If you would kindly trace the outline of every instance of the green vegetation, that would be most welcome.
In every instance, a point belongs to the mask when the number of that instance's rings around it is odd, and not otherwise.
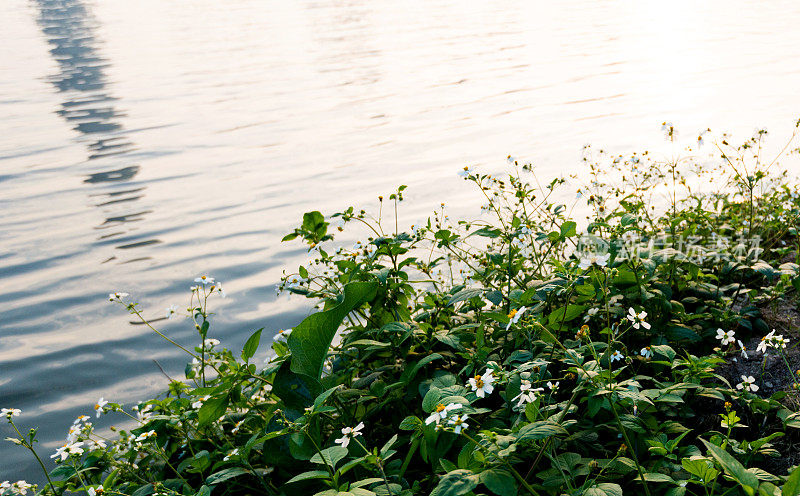
[[[375,218],[353,207],[327,217],[316,211],[304,215],[302,225],[284,239],[307,242],[313,260],[282,280],[281,289],[310,298],[321,310],[275,338],[267,364],[254,363],[263,331],[255,332],[239,353],[223,348],[212,332],[209,299],[222,289],[211,277],[198,278],[188,310],[201,344],[184,350],[192,357],[183,381],[174,381],[164,395],[140,404],[134,413],[100,399],[96,411],[128,414],[137,426],[104,443],[85,417],[77,420],[41,493],[228,495],[251,494],[339,496],[434,495],[671,495],[800,495],[800,397],[798,393],[798,330],[765,319],[765,313],[795,312],[800,283],[798,220],[800,216],[800,191],[792,178],[761,158],[764,131],[736,147],[722,137],[716,145],[717,166],[701,165],[693,155],[659,162],[648,153],[625,157],[587,156],[575,203],[587,203],[585,229],[570,217],[575,205],[563,204],[566,178],[540,184],[530,166],[510,161],[511,174],[497,177],[466,169],[461,174],[487,201],[478,220],[451,222],[443,206],[422,226],[399,229],[404,186],[381,202]],[[332,250],[339,231],[356,227],[369,236],[351,249]],[[109,297],[146,322],[139,306],[121,293]],[[16,442],[34,451],[35,436],[18,433]],[[15,430],[18,411],[3,410]],[[3,492],[23,492],[9,483]]]

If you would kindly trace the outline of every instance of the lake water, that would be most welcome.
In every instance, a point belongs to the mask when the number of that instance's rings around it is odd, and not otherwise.
[[[0,407],[22,408],[21,426],[39,425],[46,460],[77,414],[88,413],[98,397],[131,404],[163,389],[166,383],[154,360],[171,376],[181,377],[185,358],[107,301],[109,291],[129,291],[155,319],[171,304],[185,305],[192,278],[205,272],[223,281],[230,298],[219,301],[213,336],[237,348],[255,327],[273,331],[296,324],[310,310],[302,300],[276,297],[274,287],[284,267],[293,267],[306,256],[300,244],[279,242],[308,209],[332,212],[352,204],[369,206],[400,183],[409,185],[401,223],[419,222],[443,200],[457,212],[475,212],[481,199],[455,176],[465,164],[496,170],[508,154],[534,161],[544,176],[578,171],[582,145],[591,143],[619,151],[663,146],[659,124],[668,119],[689,135],[706,127],[748,133],[759,125],[786,135],[800,111],[800,2],[731,0],[704,2],[576,1],[323,1],[3,0],[0,11]],[[0,480],[23,477],[41,482],[27,453],[5,442],[0,447]],[[184,322],[159,322],[178,341],[190,343],[195,333]],[[0,440],[11,432],[0,427]]]

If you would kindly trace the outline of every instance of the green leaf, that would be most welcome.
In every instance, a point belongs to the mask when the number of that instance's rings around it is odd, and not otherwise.
[[[800,495],[800,466],[798,466],[789,476],[786,482],[783,486],[781,490],[781,496],[796,496]]]
[[[565,428],[557,424],[546,420],[544,421],[539,421],[526,425],[519,430],[517,434],[517,438],[519,441],[526,440],[535,440],[544,439],[556,435],[563,435],[568,433]]]
[[[622,489],[618,484],[610,483],[600,483],[592,486],[588,488],[584,491],[583,496],[623,496]]]
[[[261,334],[263,330],[263,327],[252,334],[248,339],[243,348],[242,355],[241,355],[243,360],[247,361],[254,356],[258,348],[260,341]]]
[[[480,481],[490,490],[494,493],[500,496],[513,496],[517,495],[517,489],[515,479],[509,472],[496,469],[491,469],[480,473]]]
[[[671,477],[665,474],[652,472],[650,473],[645,473],[644,476],[645,481],[650,482],[660,482],[675,483],[675,480]]]
[[[198,413],[198,424],[202,427],[218,419],[226,413],[229,400],[228,395],[216,398],[210,398],[203,403]]]
[[[325,470],[316,470],[304,472],[294,477],[286,482],[286,484],[305,480],[316,479],[322,479],[330,477],[330,473]]]
[[[576,231],[577,224],[573,221],[568,221],[561,225],[560,230],[561,236],[564,238],[575,236],[577,232]]]
[[[701,438],[701,440],[714,458],[722,467],[724,471],[740,484],[740,485],[749,496],[754,496],[758,490],[759,482],[757,477],[746,469],[739,461],[734,458],[723,449]]]
[[[582,305],[567,305],[569,306],[558,308],[549,314],[548,319],[550,325],[560,324],[562,322],[568,322],[575,319],[583,313],[586,307]]]
[[[291,370],[296,373],[319,379],[332,341],[343,319],[353,310],[374,297],[378,285],[376,281],[350,283],[346,285],[343,291],[344,295],[340,304],[328,310],[312,314],[295,327],[287,340],[288,346],[292,353],[291,364]]]
[[[476,296],[480,296],[484,291],[481,289],[469,288],[465,288],[458,292],[449,299],[447,305],[451,306],[459,302],[468,300]]]
[[[239,467],[230,468],[224,469],[211,475],[206,479],[205,483],[209,485],[214,485],[242,475],[251,473],[247,470]]]
[[[326,464],[331,467],[335,467],[337,463],[347,456],[348,452],[347,448],[340,446],[333,446],[325,449],[311,457],[310,461],[313,463],[324,465]]]
[[[437,486],[431,494],[437,496],[459,496],[468,493],[477,487],[479,481],[479,477],[471,471],[463,469],[459,469],[448,473],[440,480]]]

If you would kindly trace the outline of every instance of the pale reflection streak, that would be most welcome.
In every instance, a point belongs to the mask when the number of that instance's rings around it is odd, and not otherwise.
[[[113,105],[118,100],[109,92],[107,76],[104,71],[110,63],[99,54],[93,24],[95,20],[81,0],[37,0],[39,14],[37,22],[51,47],[50,52],[60,70],[47,79],[64,98],[56,113],[66,120],[82,137],[88,149],[87,165],[91,162],[91,169],[83,183],[97,186],[98,192],[91,192],[90,197],[104,197],[96,206],[106,211],[106,220],[94,229],[103,230],[142,220],[149,210],[122,212],[110,210],[110,206],[135,201],[142,197],[145,186],[132,188],[126,184],[134,179],[140,170],[140,165],[130,163],[123,155],[136,149],[124,131],[120,120],[126,115]],[[143,240],[129,236],[117,249],[127,249],[160,243],[158,239]],[[100,240],[129,234],[130,228],[101,235]],[[150,257],[140,257],[134,260],[145,260]],[[116,260],[116,255],[105,261]],[[109,189],[110,184],[117,185]]]

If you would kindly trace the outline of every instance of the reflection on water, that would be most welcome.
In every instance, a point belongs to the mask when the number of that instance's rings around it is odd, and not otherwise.
[[[659,123],[670,119],[687,138],[704,127],[744,133],[764,125],[780,136],[800,115],[800,2],[733,0],[650,2],[567,0],[560,2],[460,2],[456,0],[362,1],[194,0],[191,4],[158,0],[0,0],[0,123],[0,407],[22,408],[24,427],[40,425],[43,457],[63,438],[73,417],[87,412],[100,395],[129,405],[166,387],[158,364],[172,377],[180,377],[186,360],[143,326],[130,325],[123,309],[110,306],[105,295],[113,291],[131,292],[150,318],[163,318],[166,306],[186,304],[189,282],[204,272],[224,282],[230,298],[213,303],[217,318],[210,334],[236,349],[256,327],[271,331],[292,326],[309,311],[303,301],[275,297],[274,288],[283,268],[297,266],[308,254],[298,244],[279,242],[307,210],[334,212],[351,205],[368,207],[400,184],[409,185],[400,218],[401,226],[421,222],[444,200],[452,217],[476,214],[482,201],[454,173],[466,164],[488,173],[501,169],[507,154],[532,160],[543,177],[579,171],[582,145],[591,143],[622,152],[634,148],[664,149]],[[0,479],[38,478],[30,459],[9,443],[0,443]],[[181,321],[161,321],[169,335],[188,347],[197,340],[195,330]],[[101,418],[95,422],[102,430],[118,420]],[[347,232],[333,243],[353,244]]]
[[[91,192],[90,196],[98,199],[97,207],[137,200],[143,196],[145,187],[131,188],[126,183],[134,179],[141,169],[141,165],[122,165],[131,161],[123,155],[134,150],[135,146],[125,133],[120,121],[126,114],[115,107],[118,99],[111,95],[107,76],[103,73],[111,64],[98,53],[99,42],[94,33],[95,20],[82,0],[37,0],[39,15],[37,21],[47,41],[51,46],[50,53],[58,65],[60,71],[47,77],[62,97],[61,108],[55,112],[64,119],[83,136],[82,140],[89,151],[88,159],[98,171],[89,173],[83,183],[90,184],[114,183],[100,192]],[[119,227],[126,223],[140,221],[149,210],[108,217],[96,229]],[[127,249],[159,243],[157,238],[118,245],[118,249]],[[125,235],[126,229],[100,235],[100,240]],[[148,255],[135,260],[149,260]],[[115,260],[116,256],[105,260]]]

